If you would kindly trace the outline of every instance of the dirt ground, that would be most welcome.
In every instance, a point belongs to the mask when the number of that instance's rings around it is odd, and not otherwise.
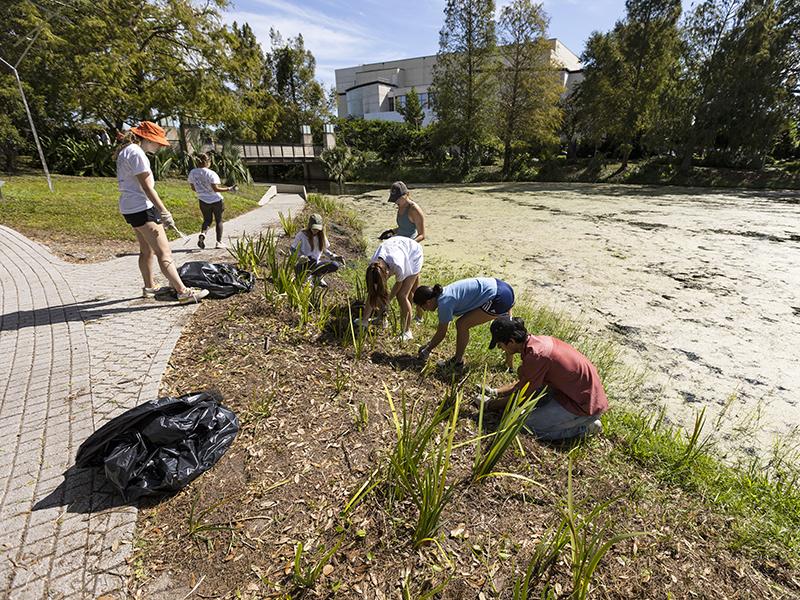
[[[720,436],[723,448],[735,447],[747,454],[766,454],[776,438],[786,442],[800,427],[800,371],[797,367],[800,325],[800,192],[714,190],[666,187],[543,183],[411,188],[427,216],[426,258],[475,265],[487,275],[502,277],[536,300],[584,319],[599,332],[606,329],[624,345],[628,364],[649,369],[647,402],[666,405],[669,418],[689,425],[700,408],[707,408],[708,430]],[[394,223],[394,206],[386,202],[388,189],[344,198],[358,210],[367,223],[365,232],[373,244],[378,233]]]
[[[613,534],[643,532],[614,545],[592,578],[592,598],[794,598],[800,586],[791,565],[777,555],[738,549],[735,520],[709,510],[700,499],[679,488],[664,484],[622,453],[612,437],[591,439],[576,446],[540,444],[528,435],[519,436],[520,449],[507,452],[496,470],[532,477],[529,483],[507,477],[490,478],[478,484],[468,484],[478,432],[477,412],[468,400],[461,407],[448,481],[455,486],[452,500],[445,505],[435,539],[416,547],[411,543],[417,511],[408,498],[389,502],[390,488],[381,485],[349,514],[341,512],[351,497],[386,459],[396,440],[386,393],[428,411],[453,390],[447,372],[421,372],[422,363],[391,338],[377,336],[359,359],[351,346],[342,347],[334,334],[296,326],[296,316],[283,305],[266,302],[261,283],[253,293],[202,304],[179,341],[162,384],[163,395],[215,388],[239,417],[242,428],[234,444],[214,468],[175,496],[147,503],[140,509],[129,596],[151,600],[182,598],[344,598],[469,600],[513,597],[513,585],[550,527],[558,526],[567,485],[568,451],[572,449],[577,514],[584,515],[608,502],[588,529],[607,540]],[[568,558],[558,556],[531,596],[538,597],[546,580],[558,598],[565,598],[573,588]],[[359,254],[350,237],[332,226],[332,245],[349,260]],[[344,299],[345,286],[339,274],[328,277],[330,299]],[[297,575],[315,567],[319,570],[309,582]],[[350,312],[337,310],[348,322]]]

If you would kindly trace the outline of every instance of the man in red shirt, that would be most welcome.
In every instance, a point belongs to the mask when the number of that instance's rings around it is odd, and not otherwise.
[[[499,347],[507,353],[521,353],[522,363],[518,371],[519,381],[499,388],[485,390],[488,397],[487,408],[502,410],[512,395],[528,384],[527,395],[537,394],[544,389],[546,393],[540,400],[526,421],[526,425],[538,439],[557,440],[600,433],[603,427],[598,417],[608,409],[608,401],[596,367],[579,351],[565,342],[554,337],[529,335],[522,319],[502,317],[494,320],[490,328],[492,336],[489,348]]]

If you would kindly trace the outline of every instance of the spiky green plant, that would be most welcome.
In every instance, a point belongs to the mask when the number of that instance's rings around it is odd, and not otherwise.
[[[329,549],[322,547],[310,558],[310,563],[305,565],[302,564],[309,561],[303,561],[304,551],[304,547],[302,542],[298,542],[296,547],[292,573],[292,580],[295,586],[300,589],[309,589],[314,587],[323,569],[328,563],[333,555],[337,552],[342,542],[340,539],[334,546]]]
[[[514,444],[528,417],[544,394],[544,392],[534,395],[526,396],[528,387],[527,383],[522,389],[512,395],[506,404],[500,421],[487,449],[483,450],[482,435],[476,439],[476,448],[471,481],[476,482],[495,474],[494,468],[509,448]],[[479,413],[479,427],[482,427],[485,404],[485,398],[481,397],[481,403]]]
[[[610,535],[608,529],[598,524],[600,518],[617,499],[612,499],[594,506],[585,516],[581,515],[574,499],[573,484],[573,456],[569,456],[567,494],[562,511],[562,526],[566,531],[569,541],[573,589],[569,599],[576,600],[586,600],[589,596],[593,576],[601,560],[612,547],[619,542],[639,536],[646,535],[644,531]]]

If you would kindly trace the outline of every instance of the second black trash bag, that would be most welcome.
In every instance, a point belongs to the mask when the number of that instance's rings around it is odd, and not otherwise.
[[[186,286],[209,290],[209,298],[222,299],[238,293],[251,291],[255,284],[255,278],[250,272],[238,269],[236,266],[222,263],[218,264],[200,261],[194,261],[183,264],[178,270],[179,276]]]
[[[133,408],[113,419],[96,431],[80,446],[76,458],[76,467],[103,466],[107,479],[118,489],[126,500],[130,501],[149,495],[175,492],[209,469],[222,457],[234,440],[239,430],[238,419],[234,413],[220,404],[221,398],[217,393],[199,392],[175,398],[169,397],[160,398]]]

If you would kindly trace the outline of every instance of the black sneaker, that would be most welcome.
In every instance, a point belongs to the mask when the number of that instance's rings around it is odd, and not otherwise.
[[[205,236],[203,233],[199,234],[197,244],[200,249],[205,249]]]

